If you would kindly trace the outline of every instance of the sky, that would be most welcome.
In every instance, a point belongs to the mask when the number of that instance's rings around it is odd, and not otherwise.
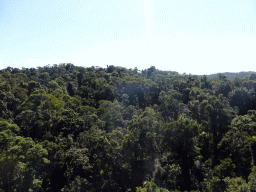
[[[110,65],[132,68],[144,69],[154,66],[160,70],[176,71],[180,73],[195,74],[199,75],[226,72],[256,71],[256,0],[74,0],[0,0],[0,70],[9,66],[16,68],[26,68],[65,63],[71,63],[77,66],[89,67],[98,66],[105,68]]]

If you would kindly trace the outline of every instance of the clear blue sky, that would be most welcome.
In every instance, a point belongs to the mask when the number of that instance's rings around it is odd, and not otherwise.
[[[49,64],[72,63],[77,66],[100,66],[106,68],[106,65],[122,66],[128,68],[138,67],[140,69],[148,68],[153,65],[158,69],[176,71],[180,73],[207,74],[223,72],[256,71],[256,0],[0,0],[0,69],[8,67],[31,67],[44,66]]]

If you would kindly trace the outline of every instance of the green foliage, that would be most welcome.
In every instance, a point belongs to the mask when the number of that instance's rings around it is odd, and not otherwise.
[[[227,190],[225,191],[230,192],[249,192],[250,190],[249,186],[248,185],[245,180],[240,177],[232,178],[228,177],[223,180],[227,183]]]
[[[174,153],[180,165],[183,179],[182,183],[183,187],[183,190],[191,190],[191,175],[190,171],[192,168],[194,164],[194,159],[199,153],[199,149],[196,144],[196,137],[198,134],[200,130],[200,126],[194,121],[192,121],[188,119],[180,119],[182,120],[175,121],[170,123],[164,124],[162,128],[163,132],[163,139],[162,146],[164,151],[166,152],[170,151]]]
[[[70,63],[34,68],[24,68],[20,69],[9,67],[0,71],[0,191],[184,191],[256,191],[255,177],[256,147],[256,84],[255,73],[232,73],[216,74],[208,76],[196,76],[189,74],[179,74],[173,71],[161,71],[152,66],[141,71],[136,68],[128,69],[111,65],[106,68],[96,67],[77,67]]]
[[[234,170],[235,166],[232,162],[231,158],[226,158],[223,160],[221,160],[221,163],[213,168],[210,172],[209,174],[210,178],[208,179],[206,179],[201,183],[205,191],[224,191],[226,188],[227,187],[231,189],[231,188],[235,186],[231,186],[234,184],[233,181],[228,180],[231,178],[235,178],[236,174],[235,176]]]
[[[165,172],[167,179],[166,177],[166,182],[168,185],[170,189],[174,190],[176,189],[180,189],[180,186],[182,182],[182,172],[181,168],[179,164],[170,164],[172,165],[166,164],[164,167]]]
[[[145,181],[143,185],[143,187],[136,187],[136,192],[168,192],[168,191],[167,189],[159,188],[155,183],[151,181],[152,182],[148,181]]]
[[[47,165],[50,161],[46,158],[48,154],[47,150],[43,148],[41,144],[35,144],[31,138],[25,138],[21,136],[18,136],[12,131],[17,132],[20,128],[15,124],[10,124],[7,120],[1,119],[0,128],[0,141],[1,145],[0,150],[0,187],[6,191],[14,191],[18,190],[25,191],[38,191],[41,187],[43,178],[37,176],[46,164]]]
[[[40,108],[44,110],[48,109],[52,113],[54,114],[55,113],[63,107],[63,101],[59,100],[54,96],[50,94],[47,94],[44,90],[40,89],[35,91],[30,95],[28,99],[23,102],[19,107],[20,110],[30,110],[35,111]]]
[[[234,90],[230,96],[230,105],[233,106],[237,106],[239,109],[239,114],[241,115],[245,115],[250,108],[252,96],[249,90],[245,87],[240,87],[235,90],[235,92]]]
[[[122,115],[124,108],[116,99],[113,103],[110,101],[103,100],[99,102],[100,104],[99,108],[98,109],[99,118],[105,122],[105,128],[107,131],[108,132],[118,127],[122,127],[124,123],[124,121]]]
[[[213,174],[217,176],[221,179],[224,179],[226,177],[234,177],[234,170],[235,166],[232,162],[231,158],[227,158],[223,160],[221,160],[221,163],[215,167],[214,166],[213,173]]]
[[[20,130],[18,126],[15,124],[13,124],[9,121],[0,117],[0,130],[1,132],[9,130],[13,132],[18,132]]]
[[[252,170],[249,176],[248,177],[248,181],[249,179],[248,184],[249,186],[251,191],[256,191],[256,166],[254,166],[253,165]]]
[[[178,116],[178,111],[179,103],[182,97],[182,94],[175,90],[171,90],[167,92],[169,93],[163,92],[165,91],[160,92],[158,100],[160,105],[160,111],[162,112],[162,116],[164,117],[166,122],[171,122],[169,121],[177,120]]]
[[[212,192],[222,192],[223,187],[222,189],[223,184],[219,178],[220,177],[215,176],[213,177],[212,178],[205,181],[201,183],[202,185],[203,191]]]
[[[222,73],[220,74],[222,75],[226,77],[228,77],[226,78],[232,81],[236,79],[237,78],[241,78],[241,79],[249,77],[253,72],[251,71],[247,72],[245,72],[233,73],[228,72]],[[207,75],[208,78],[214,79],[218,79],[219,77],[219,73],[215,74]],[[200,78],[200,75],[199,76]]]

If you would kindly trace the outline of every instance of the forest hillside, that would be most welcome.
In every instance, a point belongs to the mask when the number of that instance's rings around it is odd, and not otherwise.
[[[207,78],[214,79],[218,79],[219,77],[219,75],[223,75],[227,77],[227,79],[231,80],[232,81],[236,78],[245,78],[249,77],[252,73],[256,73],[252,71],[248,71],[250,72],[244,72],[232,73],[230,72],[218,73],[207,75],[206,76]],[[200,78],[204,76],[202,75],[196,75]]]
[[[252,73],[246,77],[232,76],[232,80],[221,73],[214,80],[206,76],[182,75],[173,71],[162,71],[153,66],[141,71],[136,68],[132,69],[112,66],[105,68],[94,67],[84,68],[68,63],[35,68],[24,68],[20,69],[10,67],[0,70],[0,191],[8,192],[13,191],[19,192],[32,191],[92,192],[109,191],[113,192],[188,191],[207,191],[211,192],[224,191],[256,191],[256,74]]]

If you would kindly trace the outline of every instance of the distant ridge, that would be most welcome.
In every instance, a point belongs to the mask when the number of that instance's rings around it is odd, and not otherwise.
[[[221,74],[227,77],[227,79],[231,80],[231,81],[235,79],[236,78],[244,78],[249,77],[250,74],[255,73],[256,73],[256,72],[252,71],[248,71],[250,72],[236,72],[238,73],[232,72],[234,73],[230,72],[218,73],[208,75],[204,75],[207,77],[211,79],[218,79],[218,74]],[[196,75],[199,77],[205,76],[203,75]]]

